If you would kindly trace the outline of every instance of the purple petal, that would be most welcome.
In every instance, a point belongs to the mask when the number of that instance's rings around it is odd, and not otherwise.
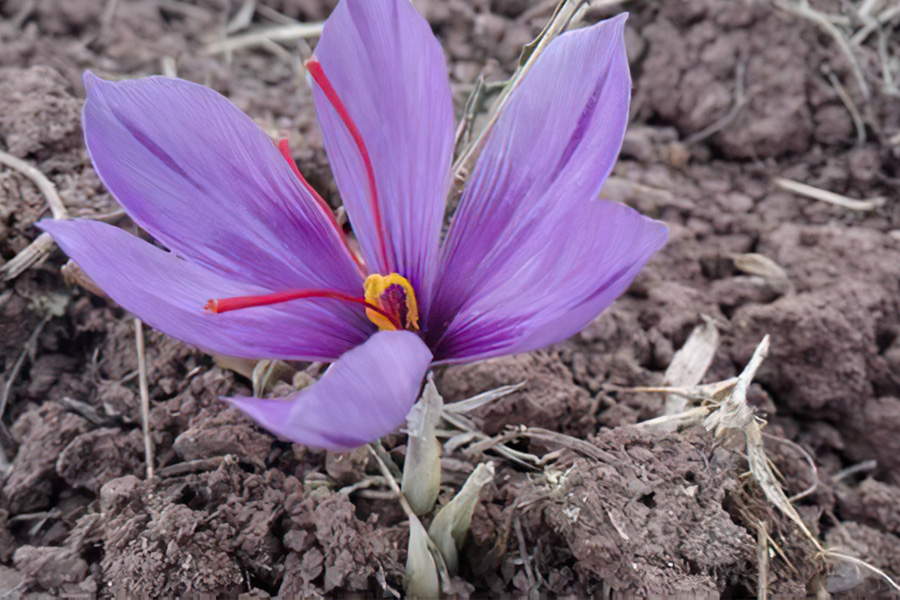
[[[452,102],[444,55],[427,22],[415,10],[409,0],[342,0],[328,19],[314,54],[361,134],[372,161],[381,212],[386,230],[389,267],[381,261],[376,228],[370,206],[366,172],[358,149],[338,115],[318,86],[314,86],[316,105],[332,169],[370,270],[385,274],[394,270],[411,281],[421,304],[427,305],[436,268],[440,230],[448,187],[454,135]]]
[[[434,347],[435,358],[447,362],[480,359],[529,351],[560,341],[578,332],[622,294],[647,260],[664,245],[668,230],[662,223],[646,218],[627,206],[609,201],[589,200],[579,205],[569,204],[566,211],[556,211],[554,220],[544,217],[539,228],[485,279],[484,285],[463,307],[450,324],[444,336]]]
[[[349,351],[330,367],[316,384],[284,399],[270,400],[249,397],[226,399],[271,432],[297,443],[337,451],[346,450],[375,440],[399,427],[416,400],[422,380],[431,362],[432,354],[417,335],[406,331],[384,331],[375,334],[367,342]]]
[[[87,96],[83,117],[85,137],[95,168],[109,190],[139,225],[176,254],[236,280],[278,289],[305,288],[329,288],[356,294],[362,287],[361,276],[334,227],[322,209],[298,181],[270,138],[230,101],[209,88],[182,80],[157,77],[111,83],[88,73],[84,74]]]
[[[66,253],[116,302],[152,326],[189,344],[207,351],[238,357],[314,360],[333,360],[344,352],[367,339],[373,329],[360,306],[326,299],[303,300],[218,314],[204,311],[208,299],[272,293],[266,289],[235,281],[155,247],[116,227],[89,220],[57,221],[46,220],[39,223],[40,228],[50,233]]]
[[[573,206],[582,206],[596,198],[619,153],[626,126],[631,85],[623,38],[624,14],[591,27],[562,34],[549,45],[513,93],[491,132],[470,178],[443,248],[441,269],[428,326],[428,340],[442,336],[447,323],[467,303],[491,293],[489,280],[508,263],[521,263],[528,258],[522,247]],[[532,244],[526,251],[536,252],[542,249]]]

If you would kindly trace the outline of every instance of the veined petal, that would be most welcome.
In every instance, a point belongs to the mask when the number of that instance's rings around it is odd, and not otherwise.
[[[623,39],[624,14],[591,27],[562,34],[551,42],[513,93],[490,134],[470,178],[442,251],[442,262],[434,302],[427,327],[429,341],[442,336],[448,323],[461,308],[491,293],[495,273],[508,270],[507,263],[524,262],[523,251],[533,252],[535,261],[541,261],[542,248],[527,241],[541,236],[538,231],[559,222],[558,215],[595,200],[621,148],[627,120],[631,83]],[[556,234],[567,236],[563,229]]]
[[[622,294],[645,263],[666,242],[667,228],[662,223],[645,217],[625,205],[609,201],[589,200],[579,205],[569,204],[564,211],[557,211],[553,220],[547,219],[485,280],[485,284],[456,315],[434,348],[435,358],[445,362],[465,361],[530,351],[562,340],[578,332]]]
[[[430,351],[416,334],[406,331],[382,331],[374,335],[365,343],[349,351],[330,367],[317,383],[286,398],[271,400],[248,397],[224,399],[240,409],[269,431],[297,443],[337,451],[346,450],[375,440],[399,427],[416,400],[422,381],[432,359]]]
[[[211,298],[271,293],[270,290],[232,280],[156,247],[116,227],[91,220],[54,221],[46,220],[39,223],[39,227],[51,234],[64,251],[115,301],[153,327],[205,351],[246,358],[272,358],[331,361],[366,339],[374,329],[365,317],[363,307],[328,299],[311,299],[220,314],[205,312],[204,305]]]
[[[444,55],[427,22],[415,10],[409,0],[342,0],[328,19],[314,56],[358,129],[372,163],[389,264],[385,265],[380,255],[378,225],[374,220],[366,171],[359,149],[341,118],[319,85],[314,85],[315,102],[334,175],[371,273],[397,272],[411,281],[425,313],[436,268],[439,238],[449,180],[449,169],[453,151],[454,127],[452,101]]]
[[[271,139],[230,101],[209,88],[183,80],[155,77],[109,83],[88,72],[85,76],[87,99],[83,114],[84,136],[95,168],[108,189],[140,226],[173,252],[234,280],[279,289],[325,287],[355,294],[361,287],[361,275],[329,217],[299,182]]]

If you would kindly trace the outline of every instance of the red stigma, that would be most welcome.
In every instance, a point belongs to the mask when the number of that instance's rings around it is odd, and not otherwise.
[[[364,271],[363,266],[356,254],[350,248],[346,236],[336,219],[334,213],[324,200],[305,178],[291,155],[288,141],[285,137],[278,141],[277,145],[278,149],[289,165],[295,175],[307,191],[313,198],[323,213],[332,225],[348,253],[360,269]]]
[[[385,233],[378,198],[373,166],[366,146],[359,130],[325,73],[321,65],[314,57],[306,61],[306,67],[311,77],[321,90],[344,124],[356,145],[364,163],[369,190],[372,214],[378,236],[378,242],[384,269],[389,273],[391,269],[388,259],[385,238]]]
[[[216,314],[255,307],[276,304],[301,299],[324,298],[349,302],[359,304],[382,315],[393,323],[398,329],[402,329],[401,325],[396,318],[384,310],[368,302],[363,298],[354,297],[337,291],[308,289],[304,290],[295,290],[255,296],[245,296],[220,299],[209,299],[203,309]]]

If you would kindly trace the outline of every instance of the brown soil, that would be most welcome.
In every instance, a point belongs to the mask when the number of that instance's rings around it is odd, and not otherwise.
[[[790,495],[819,483],[796,507],[822,543],[900,577],[900,210],[898,206],[900,103],[882,87],[876,36],[855,50],[871,96],[866,100],[840,47],[812,22],[763,2],[724,0],[660,3],[634,0],[627,35],[635,83],[633,123],[607,194],[669,223],[670,241],[615,306],[575,338],[543,352],[442,369],[436,381],[448,401],[527,379],[525,388],[481,410],[473,419],[489,435],[523,423],[588,440],[591,451],[564,451],[537,473],[493,455],[498,471],[476,511],[455,589],[462,595],[611,593],[617,598],[672,594],[736,597],[755,596],[758,584],[757,526],[762,521],[782,552],[769,555],[769,591],[791,596],[826,592],[852,597],[890,594],[882,580],[843,562],[824,563],[747,476],[746,459],[699,428],[657,435],[630,425],[661,414],[663,399],[622,389],[658,384],[674,354],[704,317],[718,324],[723,340],[706,380],[723,380],[739,372],[764,334],[772,335],[772,348],[749,398],[769,419],[767,449]],[[146,334],[156,481],[145,482],[133,320],[113,304],[65,282],[58,268],[66,261],[59,253],[0,287],[0,388],[10,395],[0,418],[0,484],[0,597],[31,592],[98,596],[200,594],[298,597],[360,593],[381,596],[402,589],[408,525],[386,487],[338,491],[378,472],[363,454],[338,457],[278,441],[217,400],[218,396],[249,393],[249,379],[154,331]],[[0,5],[0,149],[34,164],[54,182],[73,216],[100,216],[117,210],[90,165],[80,132],[81,72],[88,67],[109,76],[142,76],[175,64],[178,75],[220,89],[273,134],[289,133],[296,157],[316,187],[335,198],[307,86],[296,65],[310,50],[303,40],[280,51],[241,49],[228,56],[203,53],[243,3],[233,0],[159,3],[154,0],[5,0]],[[414,0],[445,46],[459,109],[484,66],[493,80],[512,71],[520,48],[542,28],[553,4],[518,0]],[[37,236],[32,223],[48,214],[43,195],[21,173],[0,167],[0,263],[9,260]],[[782,176],[858,199],[886,197],[877,210],[858,212],[787,193],[772,182]],[[305,22],[326,17],[334,0],[260,1],[252,26],[271,24],[276,12]],[[789,282],[775,283],[737,270],[733,254],[759,252],[784,268]],[[458,450],[445,455],[445,502],[484,455]],[[833,80],[842,84],[865,120],[862,140]],[[538,455],[559,449],[544,437],[517,447]],[[788,438],[814,458],[819,474],[812,474],[801,452],[777,439]],[[815,8],[836,13],[855,3],[820,0]],[[404,438],[393,435],[385,444],[402,459]],[[900,27],[897,18],[884,26],[887,38]],[[592,10],[588,21],[610,15]]]

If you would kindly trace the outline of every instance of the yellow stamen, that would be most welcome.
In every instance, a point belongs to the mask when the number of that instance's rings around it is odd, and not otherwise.
[[[412,286],[407,279],[396,273],[392,273],[386,276],[375,274],[369,275],[364,282],[365,301],[380,308],[390,315],[407,329],[414,331],[418,331],[418,310],[415,294]],[[396,330],[397,328],[388,318],[370,309],[366,309],[366,316],[382,330]]]

